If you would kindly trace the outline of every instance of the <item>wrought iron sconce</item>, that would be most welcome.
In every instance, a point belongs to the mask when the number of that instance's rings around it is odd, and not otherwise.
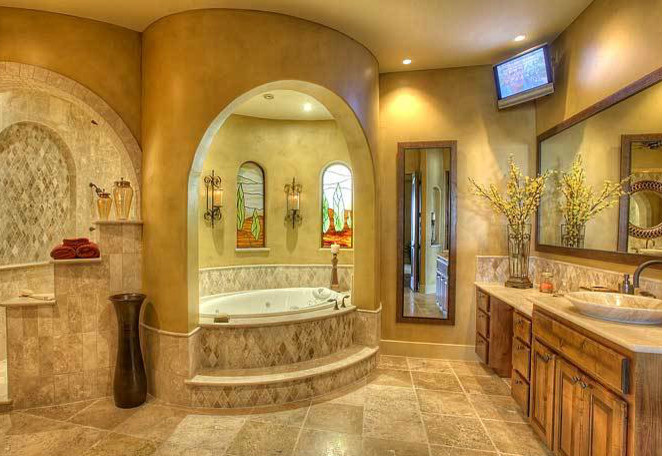
[[[302,185],[296,182],[294,177],[291,184],[286,184],[284,188],[286,195],[287,210],[286,221],[292,221],[292,227],[295,228],[296,224],[301,222],[302,218],[300,214],[300,196],[302,189]]]
[[[204,219],[211,223],[212,229],[215,225],[215,221],[220,221],[222,217],[221,211],[223,200],[223,191],[221,177],[215,175],[214,170],[212,170],[211,174],[204,177],[204,181],[206,192],[206,211],[204,214]]]

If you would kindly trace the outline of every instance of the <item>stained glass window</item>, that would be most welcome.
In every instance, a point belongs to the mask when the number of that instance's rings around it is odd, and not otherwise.
[[[322,214],[322,248],[330,247],[334,243],[346,248],[352,248],[353,240],[353,215],[352,206],[353,200],[352,196],[353,188],[352,175],[351,171],[346,165],[335,163],[326,167],[322,175]]]
[[[237,179],[237,248],[260,248],[265,247],[264,174],[263,170],[257,163],[251,162],[246,162],[239,167]]]

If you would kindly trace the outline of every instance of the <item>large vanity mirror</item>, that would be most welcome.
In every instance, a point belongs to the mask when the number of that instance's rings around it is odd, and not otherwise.
[[[645,257],[662,256],[662,81],[662,68],[542,134],[538,138],[538,172],[553,171],[538,211],[536,246],[538,251],[634,264],[642,261]]]
[[[397,208],[398,239],[397,280],[398,287],[397,305],[397,320],[403,322],[454,324],[456,267],[455,237],[456,223],[456,141],[437,141],[432,142],[398,143]]]

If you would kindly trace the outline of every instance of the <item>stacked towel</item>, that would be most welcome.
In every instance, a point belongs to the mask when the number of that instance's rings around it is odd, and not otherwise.
[[[76,251],[73,247],[64,245],[65,244],[60,244],[52,249],[50,256],[55,260],[76,259]]]
[[[67,239],[63,239],[63,245],[71,247],[75,250],[82,246],[90,243],[90,240],[87,238],[71,238]]]
[[[100,250],[98,245],[92,242],[88,242],[80,246],[76,249],[76,256],[79,258],[100,258]]]

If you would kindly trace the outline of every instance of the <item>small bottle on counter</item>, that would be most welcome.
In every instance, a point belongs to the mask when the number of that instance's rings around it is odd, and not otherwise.
[[[539,292],[551,294],[554,292],[553,279],[553,274],[547,271],[541,273],[539,285]]]

